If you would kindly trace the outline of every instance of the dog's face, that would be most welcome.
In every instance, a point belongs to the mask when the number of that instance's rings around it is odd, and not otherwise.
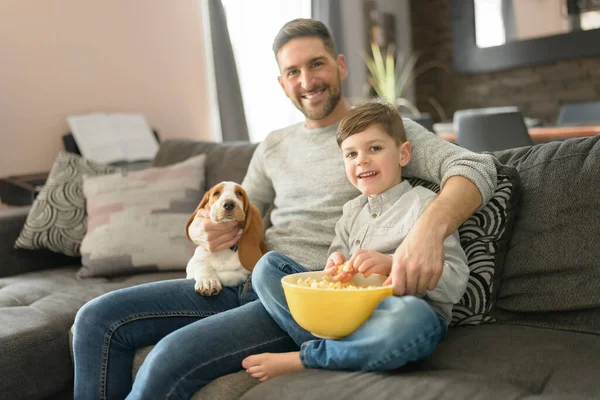
[[[245,191],[238,183],[226,181],[213,186],[205,195],[200,205],[209,211],[211,221],[215,222],[234,221],[242,222],[245,220],[249,202]]]

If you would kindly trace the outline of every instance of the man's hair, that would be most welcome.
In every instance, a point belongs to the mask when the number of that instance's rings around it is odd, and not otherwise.
[[[386,133],[395,140],[397,144],[403,144],[406,140],[406,134],[401,115],[396,107],[382,100],[371,100],[350,110],[347,114],[341,121],[338,128],[336,137],[338,145],[340,148],[344,140],[351,136],[364,131],[372,125],[379,125],[382,129]]]
[[[337,54],[334,41],[329,30],[325,24],[319,21],[311,19],[294,19],[283,26],[275,37],[273,44],[273,50],[276,58],[281,48],[290,41],[297,38],[308,37],[317,37],[321,39],[326,49],[335,58]]]

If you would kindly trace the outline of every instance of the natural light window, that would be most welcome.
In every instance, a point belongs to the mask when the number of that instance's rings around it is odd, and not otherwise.
[[[272,50],[273,39],[284,23],[296,18],[311,18],[311,0],[258,0],[252,1],[230,0],[222,0],[225,11],[242,93],[250,139],[253,142],[261,141],[272,131],[304,120],[304,116],[298,111],[284,94],[277,80],[279,72]]]
[[[475,0],[475,17],[476,43],[478,48],[483,48],[501,45],[506,42],[506,37],[504,25],[504,21],[502,17],[502,0]]]

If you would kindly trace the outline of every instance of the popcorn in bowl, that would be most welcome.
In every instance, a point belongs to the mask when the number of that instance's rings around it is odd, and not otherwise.
[[[353,272],[354,270],[347,262],[343,262],[345,263],[340,264],[337,269],[337,274],[344,272],[344,273]]]
[[[324,276],[319,279],[315,279],[311,277],[303,278],[298,278],[296,284],[300,286],[314,288],[324,289],[355,290],[373,288],[377,286],[363,284],[359,285],[352,282],[346,282],[334,281],[330,276]]]
[[[373,274],[366,278],[363,274],[356,274],[347,282],[334,281],[325,271],[312,271],[287,275],[282,278],[281,282],[289,309],[295,321],[303,328],[320,338],[337,339],[348,335],[369,318],[377,306],[385,297],[393,295],[391,285],[383,285],[388,276]]]

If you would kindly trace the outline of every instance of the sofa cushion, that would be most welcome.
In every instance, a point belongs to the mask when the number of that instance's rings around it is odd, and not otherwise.
[[[489,313],[493,306],[502,271],[507,247],[520,196],[520,181],[515,169],[497,163],[497,186],[492,199],[465,222],[459,229],[461,245],[466,253],[470,271],[469,278],[466,291],[461,300],[453,308],[451,326],[476,325],[495,321]],[[413,178],[408,180],[414,185],[422,185],[437,193],[440,191],[439,185]]]
[[[43,398],[49,393],[55,393],[72,384],[73,372],[69,347],[68,332],[80,307],[92,298],[116,289],[158,280],[181,278],[183,273],[165,273],[143,274],[112,279],[99,278],[82,280],[76,278],[75,274],[79,266],[73,266],[29,273],[0,279],[0,329],[2,361],[0,367],[0,398],[14,400]]]
[[[480,376],[459,371],[438,371],[394,373],[378,373],[344,372],[325,370],[305,370],[300,372],[284,375],[258,385],[243,396],[240,400],[277,400],[281,399],[292,400],[317,399],[340,400],[365,399],[388,400],[452,400],[461,399],[514,400],[521,399],[526,395],[527,391],[491,378],[484,378]]]
[[[226,142],[222,143],[206,142],[180,139],[182,140],[172,140],[166,141],[161,144],[158,152],[153,162],[153,166],[164,166],[176,163],[198,154],[206,154],[206,189],[210,188],[221,181],[232,181],[241,183],[246,173],[251,158],[258,144],[246,142]]]
[[[600,336],[520,326],[492,324],[475,327],[464,327],[449,329],[447,337],[430,356],[421,362],[409,365],[395,372],[375,373],[350,372],[319,370],[306,370],[281,376],[261,384],[249,391],[242,399],[251,400],[323,398],[330,399],[466,399],[521,399],[525,398],[554,399],[600,399],[600,387],[596,379],[600,374],[600,361],[597,356],[600,351]]]
[[[21,233],[15,244],[16,248],[31,249],[45,249],[71,256],[78,256],[81,242],[86,231],[85,218],[85,201],[82,190],[82,178],[84,174],[91,175],[99,175],[119,171],[116,167],[98,163],[87,160],[78,155],[61,152],[57,157],[45,184],[33,204]]]
[[[600,386],[597,378],[600,374],[600,336],[589,334],[497,323],[492,325],[484,325],[477,327],[463,327],[449,330],[446,338],[430,356],[420,363],[420,368],[427,370],[456,370],[488,376],[524,389],[532,393],[544,393],[561,392],[584,396],[600,396]],[[570,376],[577,376],[577,380],[572,380]]]
[[[80,258],[68,256],[48,250],[40,250],[18,249],[14,246],[15,242],[19,236],[27,217],[30,207],[19,207],[17,208],[10,208],[0,211],[0,277],[9,276],[29,272],[46,268],[52,268],[60,266],[72,265],[80,263]]]
[[[573,139],[509,151],[500,152],[495,155],[502,161],[515,166],[519,172],[523,190],[519,215],[516,219],[499,291],[494,316],[501,321],[600,334],[600,291],[597,286],[600,281],[600,247],[597,242],[600,237],[600,135],[588,138]]]
[[[83,187],[87,208],[87,231],[81,245],[82,262],[83,266],[78,273],[78,277],[107,276],[164,270],[185,270],[187,263],[193,255],[196,246],[188,240],[185,231],[186,223],[204,195],[204,169],[206,156],[202,154],[173,165],[164,167],[155,167],[135,172],[110,174],[101,176],[85,177]]]

